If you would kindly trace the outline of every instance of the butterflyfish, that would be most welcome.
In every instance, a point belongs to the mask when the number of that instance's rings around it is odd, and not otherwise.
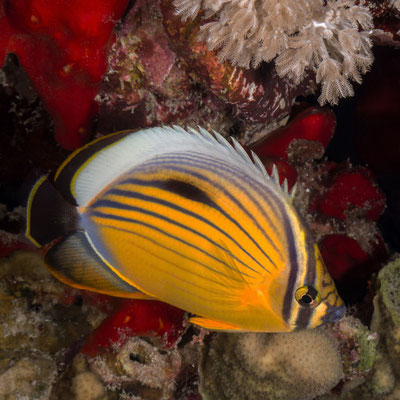
[[[314,327],[340,319],[345,311],[345,307],[326,268],[308,227],[293,205],[286,183],[281,187],[275,170],[270,177],[256,154],[251,158],[235,139],[232,145],[218,133],[177,127],[155,127],[134,132],[126,131],[103,137],[88,144],[71,154],[52,177],[42,176],[30,191],[27,207],[27,236],[36,246],[45,248],[44,260],[50,271],[61,281],[74,287],[127,298],[157,299],[185,310],[192,315],[191,322],[211,330],[269,332],[281,332]]]

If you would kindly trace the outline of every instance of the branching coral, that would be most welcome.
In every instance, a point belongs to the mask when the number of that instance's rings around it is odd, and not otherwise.
[[[235,65],[248,68],[258,66],[261,61],[270,61],[275,60],[276,70],[281,77],[288,76],[296,83],[301,83],[306,69],[312,69],[316,75],[316,81],[322,85],[322,92],[319,98],[321,104],[328,102],[336,105],[339,98],[354,95],[350,80],[361,83],[361,74],[366,73],[373,61],[369,31],[372,26],[372,18],[368,9],[362,5],[356,5],[354,0],[275,0],[174,0],[177,11],[183,18],[194,18],[202,9],[207,20],[202,26],[199,38],[205,40],[211,50],[218,49],[219,59],[228,59]]]

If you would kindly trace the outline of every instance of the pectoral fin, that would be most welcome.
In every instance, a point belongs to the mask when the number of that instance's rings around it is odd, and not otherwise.
[[[213,320],[201,317],[193,317],[189,319],[189,322],[200,326],[204,328],[212,330],[227,331],[241,331],[242,329],[232,324],[230,324]]]

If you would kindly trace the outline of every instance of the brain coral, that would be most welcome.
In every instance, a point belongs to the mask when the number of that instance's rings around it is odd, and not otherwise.
[[[342,362],[338,351],[336,342],[321,329],[315,329],[291,333],[273,334],[250,333],[246,334],[216,334],[207,348],[203,352],[200,370],[200,390],[205,400],[257,400],[261,399],[274,400],[310,400],[327,392],[335,386],[343,376]]]

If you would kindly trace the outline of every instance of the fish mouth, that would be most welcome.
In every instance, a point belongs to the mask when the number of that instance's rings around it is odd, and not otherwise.
[[[332,311],[327,314],[323,319],[323,322],[326,323],[330,323],[335,322],[341,319],[342,319],[346,312],[346,307],[347,306],[343,305],[339,307],[334,306],[333,308],[332,306]]]

